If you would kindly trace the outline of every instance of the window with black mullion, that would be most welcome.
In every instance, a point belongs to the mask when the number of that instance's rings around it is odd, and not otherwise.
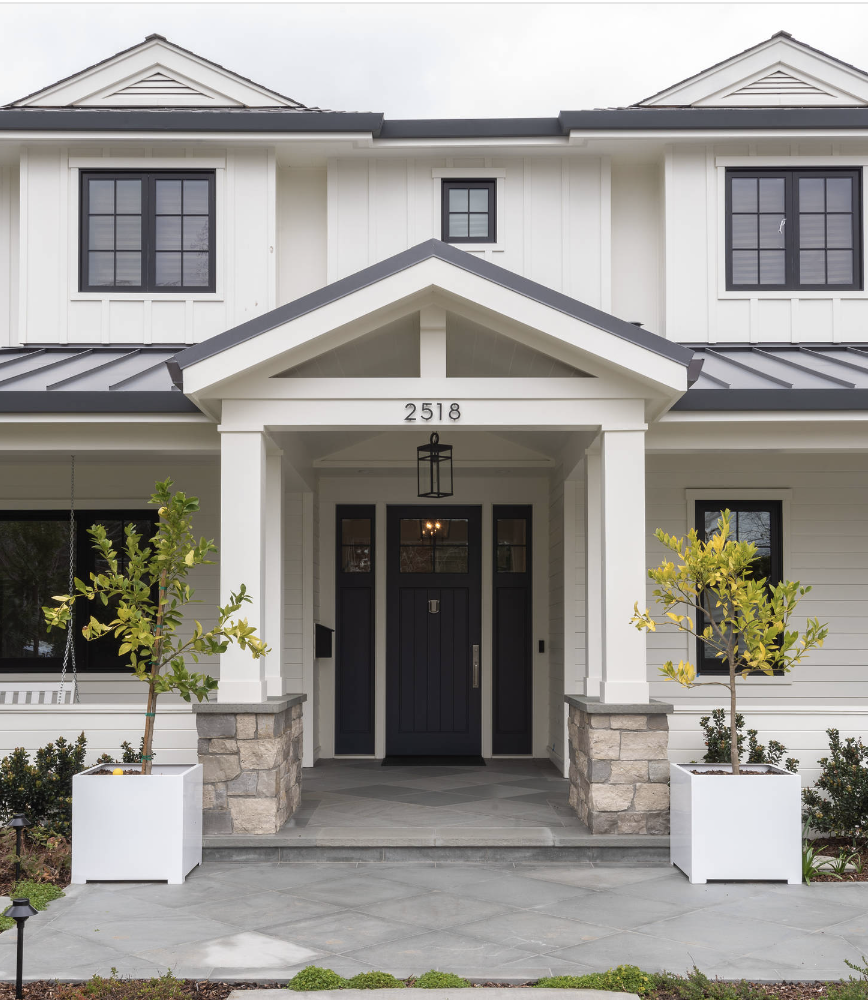
[[[859,170],[839,171],[766,171],[750,172],[733,170],[727,173],[726,202],[727,288],[731,290],[772,289],[861,289],[860,174]]]
[[[442,195],[442,241],[453,243],[474,243],[495,242],[495,182],[488,180],[443,180]]]

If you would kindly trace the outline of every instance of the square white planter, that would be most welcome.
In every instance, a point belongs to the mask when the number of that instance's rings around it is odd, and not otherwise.
[[[792,884],[801,883],[801,780],[799,775],[771,765],[742,765],[740,769],[774,773],[761,781],[756,777],[695,774],[691,771],[731,770],[731,764],[682,764],[670,763],[671,818],[670,861],[687,875],[691,883],[704,883],[708,880],[784,880]]]
[[[93,772],[113,765],[99,765],[73,776],[72,815],[72,884],[79,884],[91,880],[115,880],[132,881],[165,880],[172,884],[182,884],[187,874],[202,861],[203,768],[201,764],[153,764],[151,775],[93,776]],[[137,765],[116,765],[129,769]]]

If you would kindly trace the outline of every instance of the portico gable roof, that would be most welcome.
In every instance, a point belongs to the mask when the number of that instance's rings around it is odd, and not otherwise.
[[[572,346],[578,354],[597,358],[606,366],[657,383],[665,391],[677,394],[687,388],[694,351],[497,265],[433,238],[182,351],[167,362],[176,383],[188,393],[204,392],[229,378],[259,368],[282,354],[329,331],[327,324],[347,323],[400,300],[436,290],[502,313],[517,322],[536,327]],[[338,317],[332,307],[344,305]]]

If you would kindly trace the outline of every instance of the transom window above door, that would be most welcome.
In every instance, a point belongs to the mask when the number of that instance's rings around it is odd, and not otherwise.
[[[88,171],[81,174],[81,236],[80,291],[172,292],[215,291],[214,227],[215,205],[215,180],[213,172],[120,172]]]
[[[496,182],[492,180],[444,180],[442,190],[442,241],[452,243],[492,243],[496,241],[495,222],[495,202]]]
[[[819,290],[826,289],[853,290],[862,288],[861,245],[862,241],[860,200],[861,172],[854,170],[755,171],[729,170],[726,181],[726,273],[728,290]]]

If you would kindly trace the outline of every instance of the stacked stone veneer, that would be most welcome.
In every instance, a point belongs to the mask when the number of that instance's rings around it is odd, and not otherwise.
[[[623,705],[601,704],[599,699],[586,696],[568,696],[566,700],[569,706],[570,804],[593,834],[669,834],[669,800],[668,715],[673,709],[672,705],[656,702],[646,705]]]
[[[232,704],[206,703],[194,706],[197,724],[199,761],[203,766],[203,834],[275,834],[299,807],[301,793],[302,711],[303,694],[271,699],[261,704]]]

